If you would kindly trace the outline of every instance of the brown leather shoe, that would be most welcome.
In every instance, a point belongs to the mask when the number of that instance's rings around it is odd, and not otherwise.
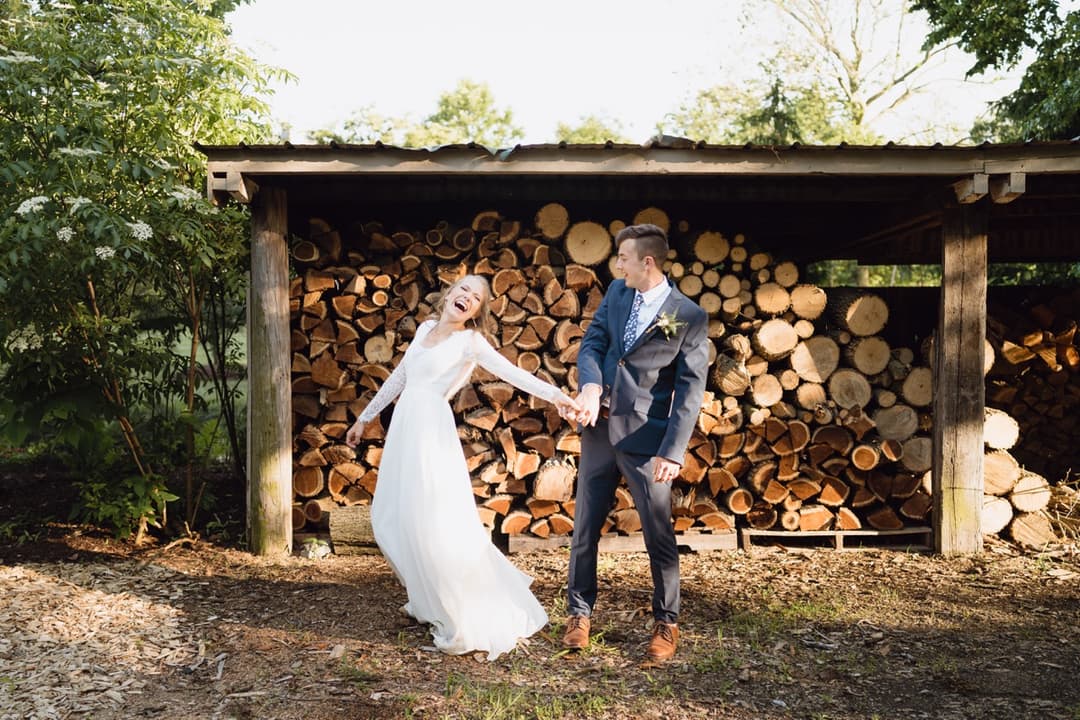
[[[582,649],[588,646],[589,642],[590,618],[583,616],[568,616],[566,624],[566,628],[562,643],[565,648],[572,649]]]
[[[661,621],[654,621],[653,634],[648,647],[647,656],[650,661],[664,661],[672,658],[675,654],[677,646],[679,633],[677,625],[673,623],[668,623]]]

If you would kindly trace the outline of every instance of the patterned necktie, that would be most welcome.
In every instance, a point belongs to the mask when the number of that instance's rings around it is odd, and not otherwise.
[[[624,330],[624,349],[629,349],[633,343],[637,336],[639,312],[644,300],[643,295],[639,292],[635,292],[635,298],[628,318]]]

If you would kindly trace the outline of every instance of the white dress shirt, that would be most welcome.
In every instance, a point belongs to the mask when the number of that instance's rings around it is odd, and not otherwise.
[[[648,328],[656,317],[660,309],[670,293],[672,286],[664,279],[654,287],[643,293],[636,291],[643,296],[643,301],[638,314],[635,340]]]

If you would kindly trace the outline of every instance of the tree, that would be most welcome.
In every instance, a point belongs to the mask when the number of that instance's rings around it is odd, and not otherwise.
[[[846,140],[850,142],[874,142],[878,137],[864,128],[857,127],[846,115],[843,101],[817,83],[806,86],[790,86],[781,79],[780,71],[774,66],[765,66],[764,78],[751,81],[740,86],[717,86],[700,91],[694,99],[668,115],[658,125],[658,131],[716,144],[744,144],[784,145],[796,142],[819,144],[831,144]]]
[[[7,0],[7,17],[0,25],[0,179],[0,362],[3,374],[0,422],[10,439],[43,433],[65,448],[83,478],[82,501],[91,519],[112,524],[122,534],[162,519],[167,498],[165,474],[179,444],[188,465],[188,518],[193,518],[196,491],[191,467],[197,451],[199,337],[206,337],[203,309],[217,287],[237,291],[244,268],[246,216],[240,211],[215,209],[204,197],[205,161],[194,143],[259,142],[268,135],[263,97],[271,74],[231,45],[221,16],[232,4],[181,0],[106,0],[66,4]]]
[[[404,144],[409,147],[429,147],[450,144],[474,142],[490,148],[507,147],[524,136],[523,131],[513,123],[513,114],[511,110],[496,107],[493,95],[487,84],[463,79],[451,90],[440,95],[436,111],[418,124],[407,129],[404,134]]]
[[[993,104],[991,119],[977,125],[973,133],[977,140],[1019,141],[1029,139],[1065,139],[1080,136],[1080,9],[1074,8],[1066,12],[1056,0],[990,0],[973,4],[949,0],[915,0],[912,7],[928,12],[933,29],[927,38],[927,45],[955,38],[963,49],[973,54],[976,59],[968,72],[969,77],[994,69],[1009,69],[1018,66],[1026,52],[1033,51],[1036,58],[1027,66],[1018,89]]]
[[[820,63],[811,62],[804,66],[823,84],[829,83],[845,105],[845,115],[855,127],[871,127],[876,119],[891,112],[925,88],[925,75],[934,59],[943,55],[949,46],[941,43],[926,43],[920,49],[917,41],[924,37],[920,25],[907,8],[905,0],[857,0],[845,2],[834,0],[770,0],[782,16],[801,36],[810,57],[820,58]]]
[[[337,128],[318,129],[309,133],[310,141],[326,145],[331,142],[361,144],[372,144],[379,142],[390,145],[397,145],[401,143],[403,134],[408,126],[407,121],[378,113],[371,105],[360,108],[355,112]]]
[[[709,142],[783,144],[795,141],[828,144],[844,141],[851,143],[874,143],[882,141],[879,126],[928,86],[936,61],[941,59],[948,46],[936,44],[921,49],[923,24],[905,8],[903,0],[766,0],[756,0],[746,7],[752,10],[755,27],[778,26],[782,39],[761,66],[762,75],[739,83],[708,88],[670,114],[658,126],[662,132],[672,131]],[[938,133],[931,118],[914,135]],[[770,7],[775,13],[775,22],[764,15]]]
[[[574,144],[602,144],[608,141],[616,143],[628,143],[632,141],[623,134],[621,123],[617,121],[608,121],[596,115],[588,115],[580,118],[576,126],[560,122],[556,129],[556,141]]]

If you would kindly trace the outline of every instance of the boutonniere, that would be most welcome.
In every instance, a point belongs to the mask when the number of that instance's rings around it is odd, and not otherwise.
[[[677,319],[677,314],[661,312],[654,321],[650,329],[657,329],[663,332],[666,339],[672,338],[686,323]]]

